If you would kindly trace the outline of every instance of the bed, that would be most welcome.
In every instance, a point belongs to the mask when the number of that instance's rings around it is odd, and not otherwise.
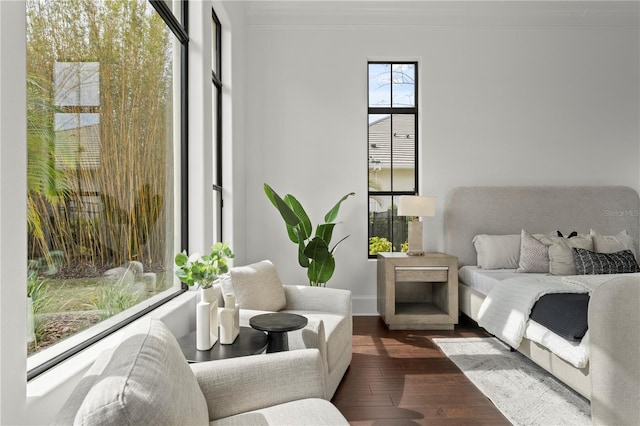
[[[473,242],[475,235],[519,235],[523,229],[533,234],[548,234],[557,230],[568,234],[571,230],[585,235],[595,229],[599,235],[616,235],[625,229],[635,248],[640,249],[640,199],[637,192],[631,188],[622,186],[536,187],[459,187],[449,192],[445,206],[444,227],[445,252],[459,257],[459,304],[461,313],[477,321],[489,288],[498,281],[507,280],[518,275],[514,270],[502,269],[498,271],[477,271],[478,255]],[[593,424],[640,424],[640,277],[636,274],[621,274],[613,276],[590,293],[588,305],[588,338],[583,345],[588,345],[588,364],[580,368],[555,354],[545,346],[527,337],[523,337],[516,349],[591,401]],[[481,272],[490,272],[488,276],[483,277]],[[478,282],[469,285],[473,279]]]

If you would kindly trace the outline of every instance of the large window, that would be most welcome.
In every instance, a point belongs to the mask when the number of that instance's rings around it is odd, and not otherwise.
[[[373,256],[380,251],[401,251],[407,240],[407,228],[405,218],[397,216],[397,197],[401,195],[415,195],[418,191],[417,156],[418,115],[417,96],[417,62],[368,62],[368,185],[369,207],[369,256]]]
[[[175,295],[181,288],[173,273],[173,256],[181,247],[179,220],[174,213],[181,202],[176,182],[180,182],[181,166],[175,155],[186,142],[182,128],[186,119],[180,95],[185,76],[182,72],[187,39],[182,17],[186,15],[181,2],[134,0],[73,0],[67,1],[27,0],[27,7],[28,286],[29,305],[28,366],[31,377]]]

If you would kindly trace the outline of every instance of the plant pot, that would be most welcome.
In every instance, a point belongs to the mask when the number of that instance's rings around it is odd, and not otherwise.
[[[196,307],[196,350],[209,350],[218,341],[218,318],[217,314],[218,302],[213,288],[200,288],[200,300]]]

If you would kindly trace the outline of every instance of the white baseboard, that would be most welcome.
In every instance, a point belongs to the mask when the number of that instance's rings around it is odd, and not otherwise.
[[[370,296],[352,296],[353,316],[378,316],[379,314],[377,310],[377,296],[372,295]]]

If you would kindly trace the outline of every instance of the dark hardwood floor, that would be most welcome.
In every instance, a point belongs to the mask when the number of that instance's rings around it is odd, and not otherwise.
[[[511,425],[508,421],[495,407],[438,348],[431,339],[435,337],[484,337],[489,335],[470,321],[457,325],[455,331],[389,331],[379,317],[359,317],[354,317],[353,360],[332,400],[352,425],[400,426],[409,425]]]

